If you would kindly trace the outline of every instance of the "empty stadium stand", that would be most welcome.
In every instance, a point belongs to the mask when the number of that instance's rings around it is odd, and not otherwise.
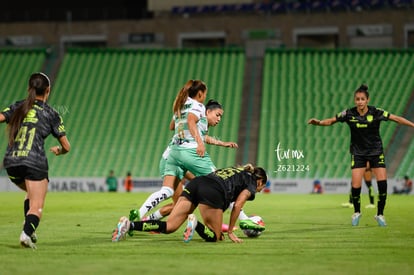
[[[337,124],[330,127],[313,127],[306,124],[308,119],[312,117],[322,118],[333,117],[336,113],[353,106],[353,92],[362,83],[367,83],[370,88],[371,98],[370,105],[381,107],[401,116],[414,87],[414,80],[411,73],[414,69],[413,56],[413,51],[385,50],[276,50],[268,50],[265,57],[263,84],[262,112],[258,156],[258,162],[272,172],[271,176],[284,178],[349,177],[350,156],[348,152],[350,136],[348,126]],[[381,131],[385,148],[389,144],[397,125],[392,122],[382,124]],[[286,166],[282,169],[303,168],[301,167],[287,167],[286,165],[309,165],[308,170],[297,172],[275,172],[280,165]],[[276,150],[278,146],[287,155],[285,159],[279,160]],[[303,158],[297,158],[291,154],[296,151],[303,151]]]
[[[314,1],[309,0],[304,1],[280,0],[278,1],[266,1],[250,3],[221,4],[209,5],[196,5],[198,4],[179,6],[172,6],[171,11],[172,15],[193,14],[224,13],[247,13],[258,12],[278,14],[279,13],[301,13],[324,12],[336,12],[355,11],[368,10],[414,8],[414,1],[410,0],[336,0]]]
[[[56,92],[52,103],[57,106],[67,106],[67,112],[64,117],[69,137],[72,143],[72,151],[67,157],[59,159],[50,159],[52,175],[69,176],[104,176],[112,168],[119,176],[131,170],[133,177],[159,177],[159,160],[172,135],[168,128],[172,113],[172,103],[180,88],[190,79],[203,79],[208,87],[207,99],[214,98],[223,104],[225,111],[222,121],[216,128],[212,128],[210,134],[222,140],[237,141],[238,125],[240,114],[240,104],[243,81],[244,55],[241,49],[215,50],[96,50],[73,49],[66,54],[58,74],[54,88]],[[217,167],[234,165],[236,150],[214,146],[206,147]]]
[[[202,78],[207,84],[209,89],[207,98],[218,99],[223,105],[225,110],[222,122],[216,127],[210,129],[210,135],[223,140],[240,141],[240,123],[252,110],[242,108],[244,102],[259,92],[249,87],[249,98],[243,98],[243,88],[251,79],[245,76],[246,60],[244,50],[237,48],[224,49],[170,50],[73,49],[66,53],[53,83],[49,104],[59,111],[64,120],[72,146],[72,152],[63,158],[49,157],[51,177],[104,177],[111,168],[120,176],[131,170],[134,177],[159,177],[158,166],[159,159],[172,134],[168,129],[172,103],[177,92],[188,79]],[[272,178],[349,178],[349,128],[339,123],[331,127],[313,127],[305,124],[310,117],[327,118],[353,105],[353,92],[362,82],[370,86],[371,104],[402,116],[413,111],[406,107],[411,104],[414,85],[412,74],[414,67],[413,50],[362,50],[268,49],[263,60],[261,99],[253,108],[260,108],[260,121],[250,121],[248,125],[260,124],[257,140],[254,131],[248,133],[250,142],[257,142],[257,164],[264,167]],[[1,102],[3,107],[26,96],[28,76],[34,71],[44,70],[49,55],[45,49],[29,50],[0,50],[0,80]],[[391,174],[400,177],[413,170],[414,142],[408,142],[405,154],[399,156],[395,151],[402,139],[407,139],[405,132],[397,131],[397,123],[384,122],[381,129],[385,148],[389,151],[389,162],[396,161],[400,163]],[[236,150],[207,145],[207,150],[218,167],[238,164],[236,158]],[[45,142],[47,147],[57,144],[52,137]],[[7,142],[5,138],[1,139],[2,155]],[[243,159],[244,150],[239,159]]]

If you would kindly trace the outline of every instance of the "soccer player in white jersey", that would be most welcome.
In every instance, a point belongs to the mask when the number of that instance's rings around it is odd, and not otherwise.
[[[129,216],[130,220],[142,219],[145,215],[163,201],[173,196],[179,182],[188,171],[197,176],[208,174],[216,170],[216,168],[205,149],[204,142],[215,145],[233,148],[239,147],[236,142],[224,142],[211,137],[207,135],[208,126],[216,126],[219,122],[223,113],[222,106],[216,101],[211,100],[207,105],[207,112],[210,119],[207,119],[206,112],[206,108],[203,104],[207,93],[207,86],[201,80],[190,80],[186,84],[180,91],[175,99],[173,107],[174,117],[169,127],[175,131],[172,143],[169,147],[168,154],[164,170],[160,171],[163,177],[163,185],[161,189],[151,194],[139,209],[132,209]]]

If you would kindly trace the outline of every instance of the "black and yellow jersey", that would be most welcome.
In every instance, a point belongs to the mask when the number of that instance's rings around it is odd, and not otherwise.
[[[212,173],[207,176],[219,181],[225,191],[226,204],[227,208],[230,203],[235,201],[241,192],[246,189],[252,194],[248,200],[254,200],[256,192],[257,185],[255,177],[250,173],[246,171],[241,167],[239,168],[231,167],[229,168],[225,168],[219,169]]]
[[[356,107],[342,111],[335,116],[338,122],[345,122],[349,125],[351,133],[350,153],[353,155],[374,156],[383,154],[383,147],[382,140],[380,136],[380,122],[388,120],[390,115],[387,111],[373,106],[368,106],[368,111],[362,117],[358,112]]]
[[[39,170],[44,171],[48,171],[48,164],[44,147],[44,140],[51,134],[56,138],[66,135],[62,118],[59,116],[58,112],[42,101],[35,101],[34,105],[23,120],[12,146],[8,146],[4,159],[4,167],[6,168],[23,165]],[[8,124],[13,114],[16,110],[24,101],[18,101],[7,108],[2,112]]]

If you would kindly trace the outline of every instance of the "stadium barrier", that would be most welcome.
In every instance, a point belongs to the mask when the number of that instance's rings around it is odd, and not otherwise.
[[[316,179],[270,179],[270,192],[273,193],[296,194],[307,194],[312,192],[313,187],[313,183]],[[351,182],[350,178],[333,178],[331,179],[327,178],[317,179],[320,181],[323,189],[323,192],[327,194],[347,194],[350,192]],[[392,193],[394,186],[396,186],[400,190],[403,184],[403,179],[388,179],[388,194]],[[365,194],[369,192],[365,184],[363,183],[361,192]],[[377,191],[377,187],[375,179],[373,181],[373,187],[375,191]]]
[[[50,179],[49,186],[49,192],[106,192],[107,188],[105,182],[105,177],[81,178],[56,178]],[[313,186],[314,179],[270,179],[270,193],[281,194],[306,194],[311,193]],[[350,190],[350,179],[347,178],[343,179],[319,179],[322,185],[324,193],[329,194],[348,194]],[[162,180],[157,178],[149,178],[145,179],[133,179],[133,192],[153,192],[159,189],[162,185]],[[19,189],[5,177],[0,177],[0,192],[19,191]],[[391,194],[394,186],[401,190],[403,183],[403,179],[388,179],[388,193]],[[118,188],[119,192],[125,192],[123,185],[123,179],[118,179]],[[362,193],[369,193],[366,187],[363,183],[362,188]],[[376,182],[374,179],[373,184],[374,190],[377,190]]]

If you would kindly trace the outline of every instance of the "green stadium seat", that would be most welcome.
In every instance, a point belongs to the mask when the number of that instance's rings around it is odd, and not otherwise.
[[[1,111],[16,101],[24,99],[27,97],[27,93],[28,81],[31,74],[35,72],[42,71],[42,69],[47,57],[46,49],[2,49],[0,52],[0,77]],[[3,136],[0,140],[0,153],[3,157],[7,144],[7,138],[2,138],[7,136],[5,131],[1,131]]]
[[[310,156],[316,156],[316,159],[304,159],[303,163],[309,163],[315,169],[312,173],[321,177],[349,178],[349,130],[347,126],[341,124],[330,127],[318,128],[304,125],[310,117],[324,118],[331,117],[346,108],[353,107],[353,92],[362,83],[366,83],[370,86],[371,104],[385,109],[397,114],[402,114],[406,103],[414,88],[414,81],[410,72],[414,71],[413,51],[371,50],[288,50],[272,49],[266,51],[264,63],[262,101],[263,105],[260,128],[258,160],[266,168],[270,170],[279,163],[272,152],[276,141],[303,149]],[[394,133],[396,127],[396,123],[384,123],[382,127],[384,146],[387,147]],[[279,173],[270,175],[274,177],[286,177]],[[326,163],[327,167],[320,166],[320,162]],[[262,133],[271,130],[266,136]],[[270,126],[273,122],[277,127]],[[306,176],[297,174],[300,178]],[[301,126],[299,122],[305,122]],[[317,150],[317,154],[312,153]]]
[[[57,91],[53,99],[54,104],[66,104],[71,111],[64,118],[72,148],[71,154],[59,160],[51,159],[51,176],[103,177],[112,169],[119,175],[123,175],[130,171],[134,177],[159,178],[159,161],[172,135],[168,128],[172,115],[172,104],[180,88],[190,79],[203,79],[209,88],[207,99],[214,98],[223,104],[225,110],[222,122],[215,128],[211,128],[211,134],[223,140],[237,141],[240,114],[244,67],[244,53],[241,49],[205,50],[129,50],[73,49],[65,54],[55,85]],[[208,151],[217,167],[236,165],[236,151],[223,147],[209,146]]]

